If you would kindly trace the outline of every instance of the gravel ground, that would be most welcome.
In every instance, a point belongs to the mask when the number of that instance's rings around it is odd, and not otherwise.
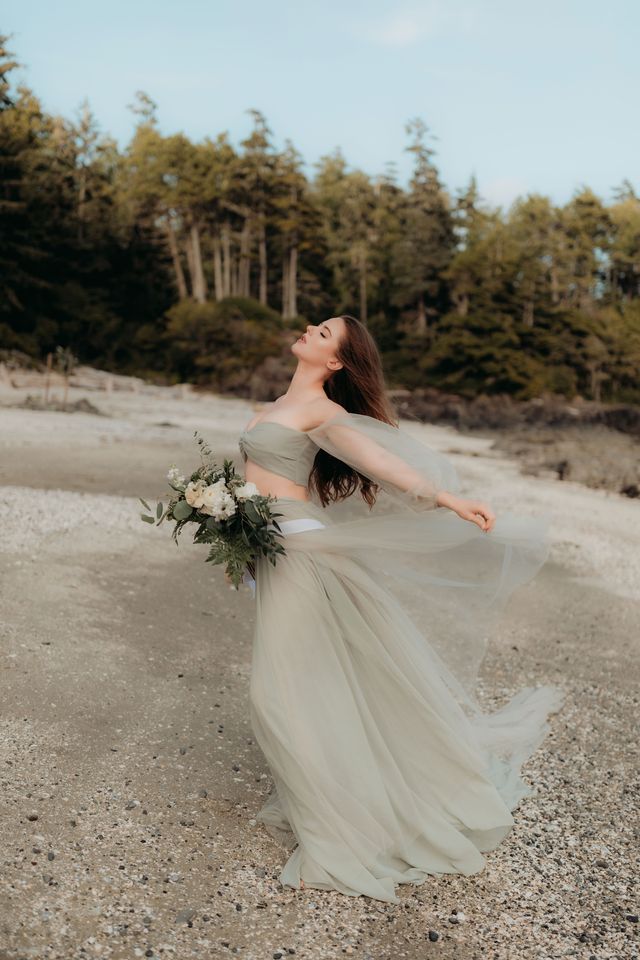
[[[168,462],[188,467],[194,459],[193,429],[199,429],[223,455],[237,458],[236,436],[254,412],[247,402],[189,395],[156,388],[133,395],[85,393],[108,417],[31,411],[6,406],[20,398],[17,391],[0,391],[0,558],[2,658],[2,875],[0,881],[0,960],[152,957],[203,958],[394,958],[636,958],[638,950],[638,660],[640,508],[636,500],[543,477],[522,477],[517,464],[490,451],[490,440],[463,436],[446,427],[404,426],[454,458],[467,493],[484,497],[498,510],[553,511],[553,554],[537,578],[515,596],[482,670],[481,698],[497,706],[525,684],[558,683],[567,691],[566,703],[552,719],[549,736],[523,770],[539,793],[520,802],[515,828],[478,875],[431,877],[421,887],[399,886],[400,905],[315,890],[283,889],[277,880],[285,855],[254,818],[272,782],[247,720],[253,603],[248,587],[233,593],[186,538],[177,549],[165,531],[140,523],[136,497],[160,495]]]

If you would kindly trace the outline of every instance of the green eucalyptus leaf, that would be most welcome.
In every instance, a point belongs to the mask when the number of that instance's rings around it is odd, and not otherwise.
[[[250,521],[254,523],[259,522],[261,518],[259,513],[254,503],[250,500],[245,500],[245,514]]]
[[[154,517],[143,514],[140,514],[141,519],[146,522],[151,524],[155,523]]]
[[[173,506],[172,513],[174,519],[179,521],[188,519],[193,514],[193,508],[188,504],[186,500],[180,500]]]

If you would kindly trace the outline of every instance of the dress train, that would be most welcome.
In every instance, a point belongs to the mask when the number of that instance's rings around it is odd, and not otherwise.
[[[521,766],[549,732],[548,714],[559,708],[565,693],[553,686],[525,687],[500,710],[488,715],[476,702],[472,687],[481,655],[469,659],[472,643],[458,645],[472,665],[467,683],[446,640],[489,628],[479,615],[504,588],[505,597],[539,567],[545,555],[512,517],[495,537],[496,565],[471,581],[463,579],[491,554],[479,528],[455,517],[446,518],[446,541],[437,546],[442,511],[390,513],[368,518],[332,519],[337,515],[310,501],[277,498],[286,555],[274,565],[263,558],[257,560],[255,588],[256,614],[250,692],[250,723],[273,777],[273,790],[256,816],[290,854],[279,876],[284,886],[326,889],[397,903],[396,883],[422,884],[428,876],[449,873],[474,874],[486,866],[483,854],[496,848],[514,826],[513,810],[521,798],[537,793],[521,776]],[[441,559],[453,550],[455,574],[423,564],[431,550]],[[468,616],[457,619],[452,633],[452,610],[464,606]],[[504,587],[506,573],[520,570]],[[456,604],[440,602],[454,593]]]

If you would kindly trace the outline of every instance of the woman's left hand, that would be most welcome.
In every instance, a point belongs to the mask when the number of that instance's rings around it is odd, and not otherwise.
[[[456,497],[452,497],[447,506],[463,519],[475,523],[485,532],[489,532],[494,528],[496,516],[489,506],[483,501]]]

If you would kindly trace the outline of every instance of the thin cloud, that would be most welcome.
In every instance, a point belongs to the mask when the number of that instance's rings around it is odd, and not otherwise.
[[[365,25],[357,25],[358,32],[372,42],[381,45],[400,48],[414,45],[420,41],[434,36],[451,26],[459,32],[471,29],[475,21],[475,11],[466,5],[462,6],[450,2],[446,3],[441,0],[432,0],[419,6],[406,7],[390,14],[371,21]]]

